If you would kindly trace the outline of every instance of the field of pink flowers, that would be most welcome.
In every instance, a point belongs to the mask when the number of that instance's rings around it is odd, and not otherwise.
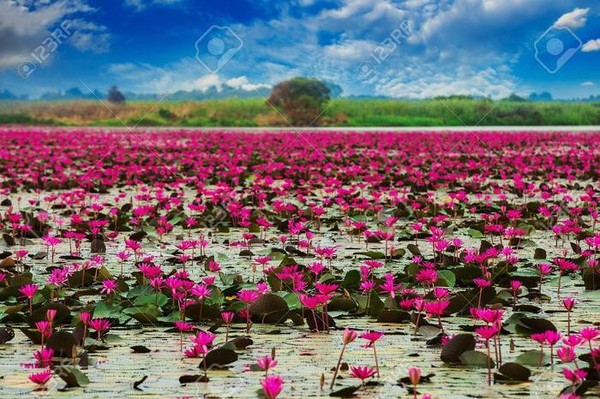
[[[591,397],[600,394],[600,227],[600,133],[521,133],[267,132],[121,131],[12,129],[0,130],[0,396],[94,397],[108,395],[120,397],[400,397],[413,398],[520,397]]]

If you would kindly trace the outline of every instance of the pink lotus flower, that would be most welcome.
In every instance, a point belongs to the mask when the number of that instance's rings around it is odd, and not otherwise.
[[[44,385],[51,379],[52,375],[52,371],[48,369],[42,372],[32,374],[28,377],[30,381],[38,385],[42,386]]]
[[[257,364],[261,369],[265,371],[265,376],[267,376],[269,370],[277,366],[278,362],[270,356],[266,356],[261,358],[257,359]]]
[[[590,342],[596,340],[600,335],[600,329],[592,327],[587,327],[583,329],[579,333],[581,336],[586,342]]]
[[[110,295],[116,292],[117,290],[117,285],[116,281],[112,280],[105,280],[102,282],[103,288],[101,289],[101,293],[106,295]]]
[[[562,370],[564,377],[568,380],[573,384],[574,384],[581,381],[582,380],[587,376],[587,372],[584,370],[578,369],[572,370],[566,368]]]
[[[483,326],[475,329],[476,333],[482,338],[487,341],[488,340],[492,339],[499,331],[496,327],[488,326]]]
[[[365,366],[366,367],[353,366],[351,367],[350,368],[350,373],[352,377],[356,378],[361,380],[361,384],[364,385],[365,380],[375,375],[376,374],[375,370],[371,367]]]
[[[368,341],[365,347],[368,348],[373,346],[377,340],[379,340],[384,334],[381,332],[370,331],[372,332],[365,333],[360,335],[359,337]]]
[[[54,350],[50,348],[44,348],[39,351],[34,352],[34,357],[37,361],[39,366],[42,367],[46,367],[50,365],[51,365],[54,354]]]
[[[25,296],[29,301],[29,310],[32,314],[33,299],[38,289],[38,285],[36,284],[25,284],[25,285],[20,288],[19,287],[19,292]]]
[[[263,393],[266,399],[276,399],[278,395],[282,392],[283,386],[283,380],[280,376],[269,375],[265,379],[261,380],[261,385],[263,389]]]
[[[562,301],[563,306],[564,306],[567,311],[571,311],[574,307],[576,303],[576,299],[572,298],[564,298]]]
[[[348,345],[349,344],[355,340],[357,336],[357,333],[354,331],[348,328],[346,328],[343,333],[343,341],[344,345]]]
[[[104,336],[105,332],[109,330],[110,326],[110,322],[106,319],[101,318],[97,318],[95,319],[91,319],[88,324],[90,328],[94,329],[93,330],[97,331],[98,335],[98,340],[103,341]]]
[[[57,310],[55,309],[47,309],[46,314],[46,320],[50,322],[51,323],[53,322],[57,314]]]

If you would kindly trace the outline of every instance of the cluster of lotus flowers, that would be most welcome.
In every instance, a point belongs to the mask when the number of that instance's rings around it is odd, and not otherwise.
[[[46,385],[58,361],[70,358],[72,368],[90,346],[103,347],[110,327],[146,325],[175,327],[182,355],[199,360],[204,373],[192,382],[208,383],[211,367],[228,367],[245,347],[240,338],[254,336],[253,325],[291,323],[316,334],[338,334],[337,320],[329,313],[343,311],[383,323],[411,323],[410,332],[416,335],[425,329],[437,332],[428,345],[441,347],[443,362],[470,365],[469,356],[484,357],[488,384],[505,379],[520,380],[507,372],[502,338],[512,325],[539,345],[534,367],[546,367],[546,349],[554,366],[556,356],[567,367],[561,370],[568,384],[562,395],[572,399],[595,387],[600,371],[599,327],[591,325],[573,327],[571,316],[579,301],[560,292],[576,284],[590,291],[600,289],[598,206],[599,135],[481,133],[477,139],[447,134],[420,134],[311,132],[309,147],[293,133],[170,132],[133,134],[83,131],[2,131],[1,135],[0,225],[7,248],[0,261],[0,303],[13,306],[1,322],[18,326],[39,348],[34,366],[45,369],[28,377],[36,384]],[[383,332],[343,330],[343,345],[328,388],[334,393],[345,348],[359,336],[373,353],[373,364],[350,366],[349,374],[362,382],[355,389],[369,389],[365,381],[381,375],[376,345]],[[278,364],[274,352],[256,363],[266,373],[260,382],[265,398],[274,399],[282,393],[284,377],[268,373]],[[549,320],[535,315],[553,301],[566,309],[566,331],[561,331]],[[461,334],[443,321],[454,316],[471,317],[474,323]],[[409,367],[407,388],[415,397],[422,380],[420,367]],[[545,234],[553,246],[535,247],[535,233]],[[86,304],[71,295],[79,290],[96,297]],[[475,336],[487,353],[475,351]],[[224,245],[228,252],[224,259],[218,256]],[[235,324],[238,334],[230,339]]]

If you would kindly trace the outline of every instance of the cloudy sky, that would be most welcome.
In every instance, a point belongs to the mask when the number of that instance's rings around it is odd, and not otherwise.
[[[378,95],[417,98],[454,94],[464,94],[500,97],[516,92],[548,91],[558,98],[584,97],[600,93],[600,3],[593,0],[292,0],[285,1],[239,0],[0,0],[0,89],[35,96],[47,91],[77,87],[103,90],[114,84],[127,91],[164,94],[179,90],[205,89],[225,84],[259,91],[284,79],[300,75],[314,76],[339,84],[347,95]]]

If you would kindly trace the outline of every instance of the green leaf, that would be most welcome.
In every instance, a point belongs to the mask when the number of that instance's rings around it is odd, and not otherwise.
[[[62,366],[55,369],[56,374],[64,381],[65,381],[68,387],[79,387],[87,385],[90,383],[89,378],[78,369],[72,366]]]
[[[415,263],[411,263],[407,265],[405,269],[405,273],[409,276],[415,276],[419,270],[420,268],[421,267],[417,264]]]
[[[140,296],[149,294],[155,291],[148,285],[143,285],[134,288],[127,292],[126,297],[129,298],[135,298]]]
[[[296,293],[286,293],[283,297],[283,298],[286,302],[287,303],[290,310],[293,309],[299,309],[303,306],[302,305],[298,296]]]
[[[94,318],[118,318],[122,311],[122,307],[116,302],[112,302],[100,301],[95,306],[93,314]]]
[[[138,307],[149,305],[156,305],[160,307],[164,306],[169,302],[169,298],[162,293],[157,294],[153,293],[151,294],[147,294],[137,297],[133,304]]]
[[[538,364],[545,365],[550,363],[550,357],[547,353],[541,354],[541,351],[537,350],[532,350],[521,353],[516,359],[515,362],[522,365],[529,366],[538,367]],[[541,357],[541,362],[539,361]]]
[[[406,254],[406,250],[402,248],[398,248],[398,249],[393,250],[391,255],[393,259],[397,259],[401,258]]]
[[[326,273],[321,276],[318,281],[320,283],[324,283],[333,280],[335,280],[335,276],[334,275],[330,273]]]
[[[438,279],[437,284],[441,286],[448,287],[454,287],[456,283],[456,277],[454,273],[452,271],[448,270],[440,270],[438,273]]]
[[[520,223],[519,225],[518,223],[518,228],[526,231],[527,235],[530,235],[534,230],[535,232],[535,227],[529,224],[524,223]]]
[[[370,297],[368,313],[369,315],[377,317],[385,308],[385,304],[384,303],[374,289],[370,294]]]
[[[358,255],[360,255],[365,256],[372,259],[385,259],[385,255],[381,252],[375,251],[367,251],[365,252],[357,252],[353,254]]]
[[[220,272],[219,273],[219,277],[221,281],[224,286],[229,286],[233,285],[235,276],[234,274],[227,274]]]
[[[126,308],[122,313],[129,315],[137,320],[142,324],[156,324],[158,321],[157,317],[160,315],[160,311],[156,306],[152,305],[145,305],[147,306]]]
[[[359,284],[361,279],[359,270],[354,269],[349,271],[348,271],[344,278],[343,282],[341,284],[342,287],[347,288],[357,288]]]
[[[471,228],[469,229],[468,230],[468,235],[472,238],[477,239],[481,239],[485,237],[485,236],[481,231]]]
[[[104,342],[109,343],[113,343],[117,342],[122,341],[122,339],[119,335],[111,333],[110,333],[103,336]]]
[[[459,357],[461,363],[467,366],[476,367],[480,367],[487,368],[489,359],[491,369],[495,367],[494,361],[488,357],[485,353],[473,350],[470,351],[467,351],[462,353]]]

